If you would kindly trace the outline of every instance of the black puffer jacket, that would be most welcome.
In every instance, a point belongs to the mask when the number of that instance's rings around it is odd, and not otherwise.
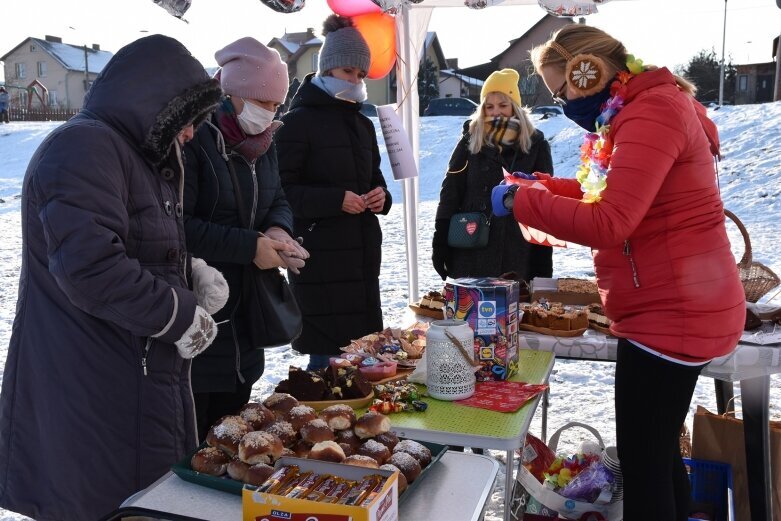
[[[185,228],[188,248],[192,254],[223,273],[230,290],[228,303],[214,316],[215,322],[230,321],[220,326],[217,338],[209,349],[193,361],[192,376],[194,392],[234,392],[237,381],[256,382],[263,372],[263,350],[251,347],[247,331],[247,313],[241,297],[244,268],[252,264],[255,256],[258,233],[276,225],[291,234],[293,223],[292,212],[285,198],[279,178],[276,150],[274,144],[252,164],[236,152],[229,155],[241,190],[245,215],[254,217],[252,229],[244,228],[239,212],[233,184],[216,128],[210,125],[202,125],[193,139],[185,146],[186,168],[184,199]]]
[[[128,496],[152,483],[196,445],[196,432],[188,362],[180,357],[174,344],[193,322],[196,303],[184,276],[185,240],[179,198],[181,167],[173,143],[180,130],[212,109],[220,98],[219,86],[179,42],[157,34],[127,45],[112,58],[90,90],[82,112],[51,133],[36,151],[25,174],[21,214],[23,233],[22,263],[18,303],[0,397],[0,506],[40,520],[94,521],[116,508]]]
[[[525,154],[515,147],[505,147],[500,154],[497,148],[485,146],[476,155],[469,152],[468,122],[465,122],[462,137],[452,153],[448,169],[442,184],[436,218],[432,257],[436,269],[440,270],[444,261],[445,269],[444,277],[497,277],[508,272],[515,272],[519,278],[529,282],[534,277],[552,277],[552,248],[529,244],[523,237],[517,223],[512,216],[500,217],[492,216],[491,203],[491,190],[503,180],[502,167],[510,172],[517,171],[532,173],[538,171],[553,175],[553,170],[550,147],[542,132],[534,130],[530,151]],[[488,245],[481,249],[463,249],[448,247],[447,240],[450,218],[454,213],[481,211],[491,219]]]
[[[309,354],[337,354],[339,347],[349,344],[350,340],[383,328],[379,286],[382,234],[377,216],[369,210],[359,215],[346,214],[341,208],[346,190],[362,195],[379,186],[385,189],[386,197],[382,215],[389,212],[392,201],[379,167],[380,159],[374,127],[371,121],[359,112],[360,105],[336,99],[311,83],[311,74],[305,80],[291,103],[291,110],[281,119],[285,124],[276,135],[279,156],[280,174],[287,198],[293,210],[295,234],[304,238],[303,246],[312,254],[300,275],[289,274],[292,287],[304,317],[303,333],[292,345],[298,351]]]

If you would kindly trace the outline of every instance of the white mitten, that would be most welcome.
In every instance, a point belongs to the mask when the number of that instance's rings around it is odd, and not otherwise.
[[[217,334],[218,329],[216,324],[209,313],[205,309],[200,306],[196,306],[195,310],[193,323],[175,343],[180,356],[186,359],[191,359],[203,351],[210,346]]]
[[[215,314],[227,303],[229,296],[229,289],[228,284],[220,271],[206,264],[204,260],[197,258],[192,258],[192,265],[193,291],[195,295],[198,305],[202,307],[210,314]]]

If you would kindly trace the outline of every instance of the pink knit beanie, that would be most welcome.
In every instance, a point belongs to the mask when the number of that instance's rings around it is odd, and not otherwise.
[[[215,53],[215,58],[221,67],[220,75],[221,87],[226,94],[254,100],[284,103],[288,90],[288,82],[287,65],[282,61],[278,52],[267,47],[251,37],[244,37],[228,45]]]

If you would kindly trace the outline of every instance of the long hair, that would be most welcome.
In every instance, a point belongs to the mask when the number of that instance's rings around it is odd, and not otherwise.
[[[532,62],[539,75],[543,66],[553,66],[564,70],[567,62],[566,58],[560,54],[553,44],[557,44],[562,47],[573,56],[580,54],[589,54],[602,58],[611,70],[607,72],[612,76],[625,69],[628,52],[622,43],[605,32],[595,27],[581,24],[569,24],[560,29],[545,43],[533,48],[530,52]],[[675,75],[676,82],[681,89],[693,96],[696,91],[696,86],[685,78]],[[654,70],[656,66],[646,66],[644,70]]]
[[[501,92],[492,92],[487,95],[494,94],[500,96],[511,104],[513,109],[513,116],[520,121],[520,127],[517,144],[521,152],[528,153],[531,147],[531,137],[535,130],[526,110],[517,104],[508,96]],[[486,96],[482,101],[470,118],[469,129],[470,138],[469,147],[470,153],[477,154],[485,144],[485,126],[486,118],[484,108],[485,100],[489,97]]]

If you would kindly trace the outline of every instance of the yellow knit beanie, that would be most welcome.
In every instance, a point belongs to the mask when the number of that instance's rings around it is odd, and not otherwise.
[[[521,106],[521,98],[518,85],[519,81],[519,75],[514,69],[507,68],[493,72],[485,81],[482,88],[480,98],[482,103],[490,92],[500,92],[505,94],[511,98],[514,102]]]

